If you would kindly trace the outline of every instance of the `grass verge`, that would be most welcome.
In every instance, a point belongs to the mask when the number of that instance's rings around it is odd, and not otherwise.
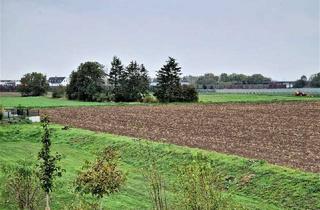
[[[320,209],[320,175],[271,165],[263,161],[246,159],[244,158],[173,145],[160,143],[150,143],[152,153],[159,158],[159,167],[169,184],[175,182],[175,170],[177,165],[185,164],[192,161],[194,155],[199,152],[209,157],[214,163],[216,170],[228,177],[226,184],[233,199],[238,203],[250,209]],[[63,209],[73,198],[72,184],[77,172],[86,160],[90,160],[94,157],[94,153],[100,150],[105,146],[110,145],[116,146],[122,155],[121,166],[128,174],[128,179],[126,185],[120,192],[104,200],[104,205],[110,209],[150,209],[151,205],[142,175],[139,170],[145,163],[148,157],[141,149],[147,148],[147,142],[140,140],[134,140],[128,137],[114,135],[73,128],[66,130],[62,130],[60,125],[52,125],[52,133],[53,149],[63,155],[62,165],[66,172],[58,181],[54,192],[53,209]],[[12,163],[20,159],[36,159],[40,146],[41,131],[40,124],[0,125],[0,163]],[[169,188],[169,201],[173,199],[173,195]],[[4,205],[0,209],[7,209]]]

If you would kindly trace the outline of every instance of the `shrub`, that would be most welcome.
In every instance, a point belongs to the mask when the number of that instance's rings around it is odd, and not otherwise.
[[[151,147],[149,143],[145,145],[139,144],[140,147],[139,154],[140,157],[145,157],[147,161],[144,161],[144,165],[141,169],[143,177],[144,177],[149,197],[153,206],[153,210],[167,210],[169,209],[167,201],[166,189],[164,176],[162,176],[160,171],[158,162],[161,158],[153,152]]]
[[[184,102],[197,102],[198,100],[198,93],[195,87],[191,85],[182,85],[180,92],[180,96],[179,101]]]
[[[151,95],[146,95],[143,99],[143,103],[158,103],[159,102],[158,99]]]
[[[118,169],[118,165],[119,157],[118,152],[114,148],[110,147],[106,147],[100,154],[98,154],[97,158],[94,163],[87,162],[83,167],[84,170],[79,172],[78,176],[75,182],[76,191],[82,194],[90,194],[94,197],[100,199],[100,209],[102,209],[102,198],[106,195],[108,196],[118,191],[124,182],[125,180],[125,176],[123,172]]]
[[[41,209],[44,205],[42,198],[44,193],[41,189],[40,183],[36,175],[36,172],[33,166],[32,162],[25,161],[21,161],[14,165],[3,165],[1,169],[4,175],[4,182],[2,188],[2,194],[3,199],[0,200],[6,201],[5,206],[14,208],[15,209],[28,210]]]
[[[175,188],[177,192],[177,203],[180,209],[191,209],[189,210],[198,209],[205,209],[216,210],[233,209],[233,203],[228,196],[224,195],[222,192],[224,189],[224,181],[222,176],[214,170],[210,163],[207,157],[198,154],[190,165],[183,166],[178,169],[179,171]]]
[[[60,85],[59,86],[54,88],[52,94],[52,98],[61,98],[65,96],[65,87]]]
[[[94,99],[95,101],[100,102],[105,102],[112,101],[114,97],[112,93],[110,92],[102,92],[104,93],[99,93],[95,94]]]

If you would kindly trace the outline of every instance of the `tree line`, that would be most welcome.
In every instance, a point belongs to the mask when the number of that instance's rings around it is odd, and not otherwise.
[[[319,73],[311,75],[309,79],[306,77],[308,76],[302,75],[300,79],[296,80],[293,87],[296,88],[313,87],[320,87],[320,71]]]
[[[146,68],[143,64],[139,64],[135,61],[131,61],[127,66],[124,66],[119,58],[115,56],[111,62],[111,67],[108,74],[105,70],[105,66],[97,62],[88,61],[79,65],[79,67],[70,74],[70,82],[66,88],[62,87],[57,87],[53,89],[52,97],[62,97],[66,94],[67,98],[71,100],[92,101],[139,102],[143,101],[148,102],[194,102],[198,100],[198,94],[195,88],[212,88],[218,86],[222,87],[230,85],[247,85],[268,84],[272,82],[271,79],[260,74],[246,75],[233,73],[231,74],[223,73],[217,76],[210,72],[200,76],[185,76],[181,78],[181,68],[174,58],[169,57],[161,69],[157,71],[156,78],[153,80],[157,83],[155,87],[150,88],[151,79]],[[21,78],[21,84],[17,89],[24,96],[38,96],[43,95],[48,91],[49,85],[46,78],[42,73],[33,72],[25,75]],[[320,72],[315,74],[311,75],[309,79],[304,75],[299,79],[294,82],[294,88],[312,87],[316,88],[320,88]],[[191,85],[181,85],[182,81],[186,81]]]
[[[153,91],[153,95],[150,94],[150,78],[147,70],[143,64],[139,64],[135,61],[131,61],[127,66],[124,66],[119,58],[114,55],[111,65],[110,72],[106,74],[105,66],[97,62],[88,61],[79,65],[79,67],[70,74],[70,81],[65,90],[62,88],[56,88],[53,92],[53,97],[58,97],[66,93],[67,98],[71,100],[93,101],[135,102],[148,101],[152,98],[154,99],[150,101],[169,102],[194,102],[198,100],[198,95],[195,86],[181,85],[181,68],[174,58],[170,57],[159,71],[157,71],[157,84]],[[26,75],[21,79],[21,85],[19,89],[23,96],[37,96],[45,94],[48,89],[48,83],[44,74],[34,72]]]
[[[186,81],[200,88],[206,89],[211,87],[218,86],[224,87],[230,85],[252,85],[267,84],[272,82],[271,78],[269,78],[261,74],[257,74],[249,75],[233,73],[231,74],[223,73],[219,75],[216,75],[212,73],[207,73],[200,76],[193,76],[191,75],[182,77],[182,81]],[[320,87],[320,73],[316,73],[318,74],[311,75],[308,81],[307,76],[303,76],[299,79],[294,82],[294,88],[313,87],[315,88]]]

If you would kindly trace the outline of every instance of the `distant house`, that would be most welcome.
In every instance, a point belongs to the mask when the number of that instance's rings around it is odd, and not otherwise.
[[[293,88],[293,86],[295,82],[296,81],[274,81],[276,82],[272,82],[275,84],[284,86],[286,88]]]
[[[62,86],[66,86],[68,83],[68,78],[66,77],[49,77],[48,82],[50,87]]]
[[[0,86],[10,86],[14,87],[18,85],[20,85],[20,81],[18,80],[0,80]]]
[[[22,83],[18,80],[0,80],[0,92],[12,92],[17,90],[17,87]]]
[[[150,85],[150,87],[154,87],[157,86],[158,82],[151,82]],[[186,81],[181,81],[180,84],[183,85],[190,85],[190,83]]]

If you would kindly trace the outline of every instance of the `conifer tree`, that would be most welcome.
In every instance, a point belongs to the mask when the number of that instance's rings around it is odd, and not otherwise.
[[[155,90],[155,95],[161,103],[162,102],[171,102],[178,101],[181,87],[180,81],[181,69],[175,59],[171,57],[169,57],[169,58],[166,62],[166,63],[157,73],[157,79],[158,83]]]
[[[121,77],[122,73],[123,75],[124,68],[121,61],[118,57],[114,56],[112,61],[111,64],[111,68],[109,74],[109,76],[108,80],[114,91],[115,93],[118,89],[120,84],[119,84]]]
[[[119,78],[119,88],[116,90],[115,95],[115,100],[118,101],[128,101],[126,102],[140,101],[148,91],[149,83],[148,73],[145,67],[141,64],[140,67],[136,61],[131,61],[130,63],[125,69],[122,73]]]
[[[147,70],[143,64],[141,64],[139,70],[140,70],[139,73],[139,87],[140,91],[142,94],[146,94],[148,92],[150,83],[150,79],[148,75],[148,71]]]

